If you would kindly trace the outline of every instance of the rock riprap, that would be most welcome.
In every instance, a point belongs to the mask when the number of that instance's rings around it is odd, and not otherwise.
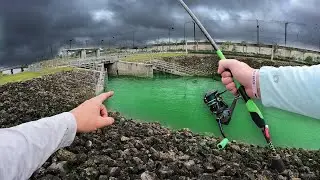
[[[181,180],[196,179],[206,180],[215,179],[239,179],[244,180],[263,179],[320,179],[320,151],[310,151],[299,149],[278,149],[287,168],[284,172],[278,173],[269,168],[270,163],[269,152],[266,148],[245,144],[238,142],[233,142],[221,151],[217,150],[216,146],[220,139],[212,137],[199,135],[186,130],[175,131],[162,127],[157,123],[144,123],[128,119],[115,112],[109,112],[116,120],[114,124],[92,133],[77,134],[71,146],[57,151],[34,173],[31,179],[53,180],[68,179],[79,179],[116,180],[139,179],[146,180],[169,179]],[[94,96],[96,74],[88,71],[73,71],[69,72],[63,72],[19,83],[12,83],[0,86],[0,124],[1,128],[14,126],[26,122],[68,111],[90,97]]]

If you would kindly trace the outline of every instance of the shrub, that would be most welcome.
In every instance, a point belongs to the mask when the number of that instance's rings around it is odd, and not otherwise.
[[[304,60],[308,63],[312,63],[313,62],[313,58],[310,56],[309,56]]]

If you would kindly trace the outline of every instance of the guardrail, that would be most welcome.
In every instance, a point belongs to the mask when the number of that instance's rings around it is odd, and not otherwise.
[[[113,55],[112,56],[104,57],[91,57],[84,59],[75,59],[67,61],[61,61],[41,62],[32,64],[28,66],[28,70],[31,71],[39,71],[44,68],[56,67],[63,66],[72,66],[79,67],[83,65],[84,64],[98,64],[108,62],[108,63],[112,63],[118,60],[119,58],[119,56]]]

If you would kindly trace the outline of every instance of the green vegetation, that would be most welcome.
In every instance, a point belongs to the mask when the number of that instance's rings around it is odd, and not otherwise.
[[[193,50],[189,50],[188,53],[195,54],[216,54],[216,51],[212,50],[199,50],[197,51]]]
[[[225,41],[227,42],[223,42],[220,48],[223,52],[224,51],[228,50],[230,45],[232,45],[232,42],[230,41]]]
[[[6,83],[24,81],[29,80],[35,78],[40,77],[44,75],[53,74],[59,72],[65,71],[69,71],[73,69],[74,68],[68,67],[62,67],[58,68],[47,68],[42,70],[38,72],[25,72],[19,73],[12,75],[6,75],[0,74],[0,85],[6,84]]]
[[[185,54],[181,53],[148,53],[144,54],[138,54],[130,55],[122,59],[123,61],[136,62],[144,62],[149,61],[155,59],[159,59],[167,57],[174,57],[181,56],[185,56]]]
[[[308,63],[312,63],[313,62],[313,58],[310,56],[309,56],[304,60]]]

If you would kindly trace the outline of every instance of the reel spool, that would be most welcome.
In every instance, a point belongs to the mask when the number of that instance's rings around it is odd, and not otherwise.
[[[217,145],[218,149],[222,149],[227,145],[229,141],[224,133],[222,125],[227,125],[230,123],[233,111],[235,107],[237,101],[240,97],[239,95],[235,97],[233,101],[231,106],[230,106],[226,103],[221,95],[227,91],[227,90],[224,91],[219,93],[217,90],[213,90],[215,91],[210,91],[205,94],[204,99],[205,104],[209,107],[210,111],[215,115],[217,123],[218,123],[220,132],[224,138],[221,142]]]

